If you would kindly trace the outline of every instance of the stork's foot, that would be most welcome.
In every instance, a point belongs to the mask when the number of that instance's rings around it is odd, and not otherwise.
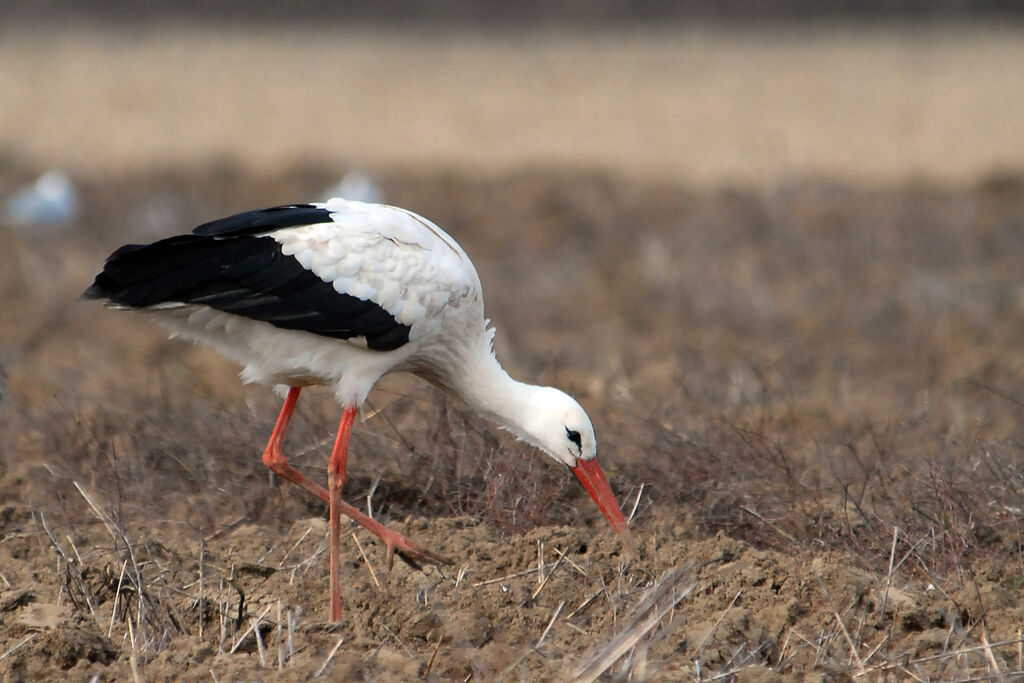
[[[419,569],[420,563],[438,565],[454,564],[450,558],[425,548],[367,515],[339,497],[335,502],[335,507],[341,515],[346,516],[378,537],[384,544],[387,550],[386,562],[389,570],[392,566],[395,554],[412,567]],[[330,504],[330,495],[323,489],[323,496]]]
[[[421,569],[421,564],[446,565],[454,564],[450,558],[423,547],[400,534],[386,527],[383,527],[384,533],[373,532],[379,536],[386,546],[386,564],[389,572],[393,565],[394,559],[396,554],[413,569]]]
[[[421,569],[421,564],[446,565],[454,564],[451,559],[441,554],[430,550],[418,544],[392,529],[362,513],[347,504],[343,504],[342,513],[380,538],[386,548],[386,559],[387,569],[391,569],[396,554],[413,569]]]

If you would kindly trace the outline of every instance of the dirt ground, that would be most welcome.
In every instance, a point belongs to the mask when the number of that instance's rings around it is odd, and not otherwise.
[[[65,156],[81,195],[81,212],[64,228],[25,226],[0,217],[0,666],[3,680],[585,680],[1015,680],[1024,674],[1024,446],[1021,422],[1024,399],[1024,180],[1007,142],[1019,122],[997,108],[1021,91],[1000,94],[1002,70],[978,74],[978,127],[1004,141],[990,148],[944,139],[954,153],[898,156],[838,173],[786,174],[786,155],[765,156],[733,175],[729,151],[708,161],[714,172],[690,179],[700,155],[728,145],[725,122],[714,146],[671,149],[684,166],[650,166],[657,145],[635,128],[637,154],[625,168],[571,140],[545,157],[541,133],[491,166],[468,154],[458,125],[400,159],[386,151],[371,169],[388,201],[428,215],[460,241],[480,271],[499,358],[514,376],[561,387],[578,397],[595,422],[604,468],[632,525],[634,548],[615,537],[572,475],[413,377],[385,377],[354,429],[346,494],[351,502],[454,561],[445,567],[386,566],[377,540],[357,527],[344,540],[344,621],[327,623],[326,510],[302,491],[271,479],[259,459],[280,404],[267,388],[241,386],[236,367],[209,351],[173,340],[141,318],[75,300],[110,251],[123,243],[149,241],[238,210],[319,198],[349,166],[334,153],[312,154],[308,146],[208,149],[210,127],[181,125],[149,145],[134,126],[168,102],[142,84],[124,90],[112,66],[84,48],[76,63],[70,40],[64,60],[23,60],[23,68],[70,82],[87,71],[103,97],[81,100],[65,129],[96,132]],[[0,158],[0,199],[62,159],[59,143],[30,132],[63,130],[49,110],[30,125],[45,95],[25,86],[17,136],[6,126]],[[339,412],[326,390],[305,392],[285,448],[295,466],[321,480]],[[760,113],[792,139],[830,139],[835,121],[791,120],[782,105]],[[268,136],[265,112],[238,124],[245,140]],[[923,127],[921,149],[959,115],[952,109]],[[540,50],[554,65],[545,87],[569,81],[568,64]],[[563,130],[575,131],[567,99],[552,110]],[[579,126],[599,140],[604,119],[581,116]],[[908,67],[949,48],[925,42]],[[897,134],[860,140],[866,158]],[[449,151],[435,167],[424,162],[433,143]],[[183,77],[177,93],[212,87]],[[128,111],[121,144],[113,108]],[[139,59],[155,68],[162,43]],[[371,143],[360,154],[403,148]],[[431,104],[427,122],[452,110]]]
[[[387,378],[355,432],[348,496],[424,544],[456,559],[451,567],[385,571],[381,548],[361,530],[348,538],[344,622],[327,624],[323,507],[289,486],[271,486],[258,457],[278,407],[266,388],[240,386],[232,366],[209,352],[171,340],[133,316],[74,301],[110,248],[153,229],[153,214],[186,225],[270,198],[314,195],[333,178],[325,168],[295,168],[278,176],[255,176],[228,166],[84,182],[84,214],[69,234],[50,235],[3,229],[2,271],[5,390],[0,419],[5,436],[0,523],[0,664],[8,680],[166,678],[234,680],[276,676],[380,680],[549,679],[596,674],[640,680],[849,678],[947,680],[1020,671],[1021,491],[1020,403],[1024,181],[1002,176],[958,191],[911,185],[882,191],[811,182],[774,191],[699,191],[596,174],[537,170],[489,180],[448,175],[383,174],[379,180],[391,199],[434,217],[460,238],[482,273],[502,357],[514,374],[562,386],[578,395],[597,424],[603,462],[635,529],[636,550],[625,549],[569,475],[413,378]],[[321,479],[337,410],[327,394],[306,397],[288,446],[301,469]],[[31,170],[6,167],[5,188],[31,178]]]

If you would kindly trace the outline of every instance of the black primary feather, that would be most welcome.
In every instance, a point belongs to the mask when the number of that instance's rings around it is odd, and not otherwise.
[[[266,322],[283,329],[300,330],[338,339],[364,337],[370,350],[395,350],[409,341],[410,326],[402,324],[377,303],[341,293],[290,256],[283,255],[280,245],[270,237],[254,235],[282,228],[330,221],[328,212],[305,204],[244,213],[202,225],[191,235],[178,235],[147,245],[124,245],[111,255],[93,283],[82,295],[85,299],[104,299],[129,308],[143,308],[169,302],[210,306],[216,310]]]
[[[307,204],[297,204],[280,206],[245,212],[202,224],[193,230],[193,234],[203,236],[238,236],[265,233],[284,228],[331,222],[330,211]]]

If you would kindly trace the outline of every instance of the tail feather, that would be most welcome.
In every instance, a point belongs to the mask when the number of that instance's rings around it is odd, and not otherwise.
[[[93,283],[81,296],[86,299],[107,299],[113,303],[129,307],[145,307],[167,302],[187,302],[189,290],[215,279],[223,272],[233,249],[225,249],[213,240],[189,235],[173,237],[147,245],[127,245],[114,252],[107,260],[101,273],[97,275]]]

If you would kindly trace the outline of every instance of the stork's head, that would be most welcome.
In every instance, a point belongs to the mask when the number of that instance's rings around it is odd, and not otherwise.
[[[597,446],[593,426],[587,414],[575,399],[561,391],[550,387],[537,388],[527,405],[522,424],[524,438],[542,450],[555,460],[570,467],[591,496],[615,531],[621,533],[627,531],[627,525],[605,475],[596,460]]]

